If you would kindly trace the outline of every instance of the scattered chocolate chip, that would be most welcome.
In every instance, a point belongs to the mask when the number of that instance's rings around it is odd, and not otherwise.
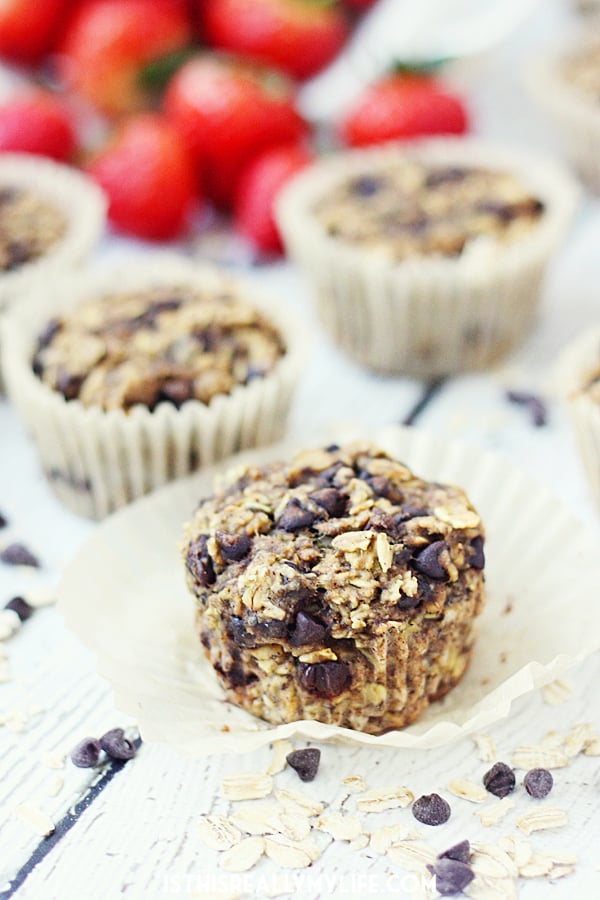
[[[351,674],[347,663],[332,661],[327,661],[322,663],[300,664],[299,680],[302,687],[310,693],[329,698],[337,696],[345,690],[351,684]]]
[[[319,766],[321,754],[320,750],[316,748],[307,748],[293,751],[286,756],[287,763],[296,771],[303,782],[310,782],[314,780],[317,774]]]
[[[224,678],[234,687],[244,687],[257,680],[257,675],[245,671],[240,663],[236,661],[227,672],[222,672]]]
[[[541,799],[547,796],[553,788],[553,777],[550,771],[543,768],[534,768],[527,772],[524,778],[524,786],[528,794],[532,797],[537,799]]]
[[[347,505],[347,497],[335,488],[332,487],[319,490],[310,494],[308,498],[326,511],[330,517],[336,518],[344,515]]]
[[[480,570],[484,569],[485,564],[484,545],[483,537],[478,536],[470,542],[470,553],[468,561],[471,567]]]
[[[506,392],[506,397],[509,402],[522,406],[526,409],[530,416],[532,423],[535,427],[541,427],[547,424],[548,419],[546,406],[542,398],[537,395],[526,392],[510,390]]]
[[[212,558],[210,556],[207,549],[207,538],[202,535],[189,546],[186,556],[186,566],[188,570],[202,586],[207,587],[215,583],[216,577],[214,570]]]
[[[414,564],[418,571],[430,578],[434,580],[448,580],[448,574],[440,562],[440,556],[447,546],[444,540],[438,540],[430,544],[415,556]]]
[[[4,268],[7,272],[20,267],[31,259],[32,253],[32,248],[27,242],[21,241],[14,241],[9,243],[5,248],[6,258]]]
[[[173,311],[179,309],[181,305],[181,299],[177,298],[170,298],[157,301],[151,305],[142,313],[132,320],[132,324],[139,326],[154,327],[157,317],[162,313],[168,311]]]
[[[105,733],[100,739],[100,746],[111,758],[119,760],[130,760],[136,753],[136,748],[133,742],[126,737],[123,728],[114,728]]]
[[[255,627],[257,635],[262,639],[265,639],[267,642],[275,638],[285,638],[287,634],[287,626],[285,621],[270,619],[265,621],[258,621]]]
[[[237,646],[244,647],[254,647],[256,643],[255,637],[247,630],[241,617],[232,616],[229,623],[228,632],[231,638]]]
[[[0,561],[10,565],[21,566],[27,566],[36,568],[40,568],[40,561],[30,552],[26,546],[20,543],[12,543],[5,547],[0,554]]]
[[[429,188],[448,183],[457,183],[464,180],[467,173],[465,169],[458,167],[443,167],[431,171],[427,176],[425,180],[425,186]]]
[[[72,751],[70,755],[71,760],[75,766],[82,768],[89,768],[95,766],[98,762],[101,749],[100,741],[94,738],[88,737],[78,743]]]
[[[414,518],[426,516],[430,515],[430,511],[426,507],[413,505],[405,505],[399,513],[394,514],[393,518],[394,522],[398,525],[402,524]]]
[[[38,353],[45,349],[51,342],[62,326],[61,322],[56,319],[50,319],[38,337],[37,346],[37,351]]]
[[[192,398],[194,394],[194,389],[193,380],[182,378],[173,378],[163,383],[160,393],[160,399],[170,402],[179,409],[184,403]]]
[[[421,595],[420,597],[418,593],[415,596],[411,597],[407,595],[402,595],[399,599],[396,604],[397,608],[404,611],[405,610],[413,609],[420,605],[422,601]]]
[[[239,561],[247,555],[251,547],[251,539],[245,532],[237,533],[230,533],[218,530],[215,533],[216,542],[221,554],[226,561]]]
[[[470,841],[466,839],[451,847],[438,855],[438,859],[444,859],[446,858],[459,861],[465,863],[469,863],[471,850],[470,849]]]
[[[388,499],[391,503],[398,504],[402,503],[403,499],[403,494],[397,486],[386,477],[379,475],[371,476],[365,473],[365,480],[376,496]]]
[[[293,630],[290,635],[289,642],[292,646],[299,646],[316,643],[322,643],[326,634],[326,630],[324,626],[305,612],[299,611],[296,617]]]
[[[0,528],[3,528],[7,526],[8,522],[8,521],[5,516],[0,513]]]
[[[514,771],[506,764],[502,762],[497,762],[492,767],[483,777],[483,784],[487,791],[500,798],[507,796],[514,790],[516,782]]]
[[[424,795],[416,799],[412,806],[412,812],[414,817],[423,824],[434,826],[444,824],[450,818],[451,812],[451,808],[446,800],[436,793],[428,795]]]
[[[382,532],[395,537],[397,532],[397,526],[392,516],[380,507],[374,506],[371,510],[369,521],[367,522],[366,529],[378,532]]]
[[[357,196],[366,197],[371,196],[378,192],[385,184],[385,179],[377,176],[363,175],[365,176],[359,176],[352,181],[350,185],[350,191]]]
[[[468,886],[475,876],[470,866],[463,862],[452,858],[440,858],[432,868],[435,875],[436,889],[441,896],[451,896],[461,893]]]
[[[332,453],[338,451],[341,447],[337,444],[333,443],[324,448],[325,452]]]
[[[68,400],[73,400],[77,398],[83,382],[83,376],[73,374],[63,369],[59,369],[56,376],[56,389]]]
[[[301,505],[298,500],[292,499],[285,506],[277,522],[277,526],[282,529],[289,532],[293,532],[311,527],[316,518],[315,514]]]
[[[24,598],[20,596],[14,597],[5,604],[5,609],[14,611],[18,616],[21,622],[28,620],[34,614],[34,608],[30,606]]]

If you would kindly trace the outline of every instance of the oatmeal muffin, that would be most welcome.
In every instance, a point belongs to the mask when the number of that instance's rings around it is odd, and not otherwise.
[[[4,327],[5,349],[4,371],[9,395],[31,431],[39,451],[46,476],[61,499],[78,512],[98,518],[162,484],[234,452],[274,440],[282,434],[303,354],[304,335],[288,312],[217,270],[196,266],[180,258],[160,257],[59,280],[32,295],[8,316]]]
[[[321,320],[333,339],[350,355],[374,369],[431,377],[488,366],[508,353],[526,336],[534,317],[544,268],[565,230],[575,206],[576,189],[568,174],[545,160],[464,139],[436,139],[409,147],[396,145],[337,154],[306,169],[284,188],[277,202],[277,217],[288,250],[304,269],[315,288]]]
[[[532,93],[539,104],[547,113],[559,130],[566,153],[586,183],[596,191],[600,191],[600,31],[596,25],[570,44],[549,52],[542,58],[533,62],[530,78]]]
[[[106,203],[103,194],[87,177],[71,168],[51,161],[24,154],[1,154],[0,159],[0,309],[49,272],[73,268],[93,249],[104,227]]]
[[[559,360],[556,383],[569,415],[576,442],[596,505],[600,510],[600,327],[594,327],[579,336],[564,349]]]
[[[484,531],[479,517],[461,489],[424,481],[375,446],[359,443],[299,453],[289,462],[231,472],[212,498],[202,501],[187,529],[182,547],[188,585],[196,600],[199,639],[230,701],[275,724],[310,718],[375,734],[403,726],[417,719],[432,701],[445,695],[463,676],[472,653],[475,621],[484,603]]]

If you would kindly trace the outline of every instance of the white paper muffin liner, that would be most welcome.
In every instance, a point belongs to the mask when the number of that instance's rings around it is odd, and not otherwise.
[[[576,206],[578,191],[574,181],[560,165],[530,153],[469,139],[436,139],[403,146],[394,145],[333,155],[301,172],[281,191],[276,205],[278,223],[290,255],[300,264],[314,289],[320,318],[331,338],[356,360],[376,370],[431,377],[487,367],[510,352],[526,337],[535,317],[542,279],[547,263],[566,232]],[[458,258],[420,257],[394,262],[377,253],[327,235],[311,210],[317,199],[346,177],[382,165],[400,154],[444,165],[472,165],[514,172],[532,194],[544,202],[546,209],[538,224],[526,235],[505,245],[485,237],[473,242]]]
[[[530,90],[535,100],[553,121],[560,133],[566,154],[586,184],[595,191],[600,191],[600,103],[570,83],[563,75],[562,68],[566,60],[579,49],[584,50],[588,44],[599,41],[597,29],[589,35],[581,35],[577,41],[572,40],[553,51],[549,51],[532,63],[528,76]]]
[[[66,218],[67,226],[65,235],[41,257],[8,272],[0,272],[0,310],[41,280],[58,272],[74,268],[87,257],[98,241],[104,229],[107,203],[104,193],[86,176],[73,168],[33,155],[0,153],[0,187],[16,187],[30,190],[42,196],[58,208]]]
[[[592,375],[600,366],[600,327],[595,327],[572,341],[562,352],[557,369],[557,387],[566,405],[578,448],[596,505],[600,510],[600,403],[594,400],[584,388]]]
[[[561,675],[600,646],[600,614],[596,600],[600,587],[600,559],[595,536],[573,518],[552,494],[500,456],[413,429],[394,427],[368,436],[425,478],[459,484],[465,488],[485,524],[487,604],[479,618],[472,662],[461,682],[443,700],[433,703],[421,719],[407,728],[376,736],[307,719],[274,727],[228,702],[209,663],[205,660],[195,626],[195,603],[185,584],[184,566],[176,546],[197,502],[211,490],[214,476],[226,467],[217,466],[171,485],[120,512],[100,526],[69,567],[58,590],[59,606],[68,626],[97,654],[100,673],[111,681],[118,709],[135,717],[145,740],[160,741],[188,754],[249,751],[283,737],[336,741],[382,747],[434,747],[482,730],[509,714],[514,700]],[[287,444],[248,454],[232,462],[260,463],[288,457],[295,448]],[[328,435],[327,440],[366,436]]]
[[[287,310],[257,293],[249,286],[211,268],[199,266],[175,257],[154,257],[115,267],[82,272],[38,289],[6,317],[3,331],[4,351],[3,368],[8,393],[36,444],[42,467],[59,499],[79,514],[98,519],[159,486],[245,448],[267,444],[282,436],[292,396],[304,355],[304,332]],[[139,404],[127,412],[117,409],[106,411],[98,406],[85,406],[77,400],[69,401],[43,383],[33,372],[31,365],[37,337],[49,319],[75,306],[81,300],[118,289],[125,291],[162,285],[185,284],[216,289],[234,285],[240,296],[265,314],[281,334],[287,350],[269,375],[235,387],[229,395],[217,395],[207,404],[192,399],[179,408],[163,402],[152,412]]]

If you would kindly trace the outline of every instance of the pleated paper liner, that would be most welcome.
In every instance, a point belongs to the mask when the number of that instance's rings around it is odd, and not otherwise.
[[[397,145],[336,154],[317,163],[300,173],[283,189],[276,204],[278,220],[289,254],[300,264],[314,292],[319,316],[331,339],[356,360],[376,370],[430,377],[486,368],[516,348],[529,333],[537,311],[541,282],[548,262],[565,235],[576,206],[578,191],[568,172],[550,160],[521,150],[463,138],[430,140],[401,147]],[[457,258],[423,256],[396,262],[378,253],[327,235],[312,211],[316,201],[348,176],[371,171],[376,172],[400,155],[446,166],[476,166],[515,173],[531,193],[545,203],[545,213],[528,234],[505,244],[486,238],[478,239]]]
[[[581,33],[579,40],[570,40],[554,50],[550,50],[533,60],[528,75],[529,88],[540,108],[545,111],[559,131],[567,156],[584,181],[595,191],[600,191],[600,103],[594,96],[588,96],[565,78],[562,68],[567,59],[579,49],[584,52],[587,46],[600,40],[597,27],[587,34]],[[600,12],[600,3],[596,7]]]
[[[600,327],[594,327],[571,342],[562,352],[557,369],[557,387],[566,405],[576,442],[596,505],[600,511],[600,403],[592,398],[584,389],[589,380],[600,367]]]
[[[244,449],[270,443],[282,437],[292,397],[305,356],[305,332],[282,302],[278,303],[216,269],[192,264],[183,258],[161,255],[114,267],[90,270],[41,288],[16,310],[4,322],[4,375],[9,396],[35,442],[42,467],[58,498],[77,513],[98,519],[167,482]],[[87,298],[117,290],[128,291],[161,285],[174,286],[187,284],[216,291],[232,286],[238,295],[266,315],[282,336],[286,352],[268,375],[234,387],[230,394],[217,395],[207,404],[192,399],[179,408],[163,402],[153,412],[140,405],[127,412],[118,408],[106,411],[97,406],[85,406],[77,400],[66,401],[62,394],[49,388],[33,373],[31,364],[37,337],[48,320]]]
[[[486,551],[487,605],[479,621],[472,663],[461,683],[411,726],[378,737],[313,721],[299,721],[275,727],[226,702],[213,670],[204,659],[194,625],[194,601],[186,589],[182,562],[177,549],[184,521],[189,518],[199,499],[211,491],[213,477],[225,468],[219,465],[169,486],[112,517],[99,528],[68,569],[59,590],[59,606],[69,627],[97,654],[100,672],[112,683],[118,708],[136,717],[144,739],[163,742],[192,755],[250,750],[285,736],[387,747],[434,747],[481,730],[509,714],[514,700],[561,675],[600,646],[600,613],[596,599],[600,591],[600,559],[595,538],[563,508],[553,495],[502,457],[416,430],[393,427],[369,436],[423,477],[455,483],[465,488],[482,517],[487,533]],[[254,464],[287,457],[296,447],[281,445],[242,456]]]

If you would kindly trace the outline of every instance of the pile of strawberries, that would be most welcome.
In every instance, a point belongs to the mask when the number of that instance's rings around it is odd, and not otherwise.
[[[356,19],[374,0],[8,0],[0,4],[0,59],[30,69],[32,85],[0,105],[0,150],[37,153],[81,165],[105,190],[109,199],[109,216],[116,230],[150,240],[170,240],[187,230],[207,203],[232,215],[234,227],[262,253],[277,253],[281,247],[271,213],[273,198],[284,182],[314,158],[309,124],[296,112],[295,97],[298,83],[324,68],[342,48]],[[331,130],[338,142],[354,146],[433,133],[460,133],[467,127],[463,104],[429,75],[394,71],[371,87]]]

